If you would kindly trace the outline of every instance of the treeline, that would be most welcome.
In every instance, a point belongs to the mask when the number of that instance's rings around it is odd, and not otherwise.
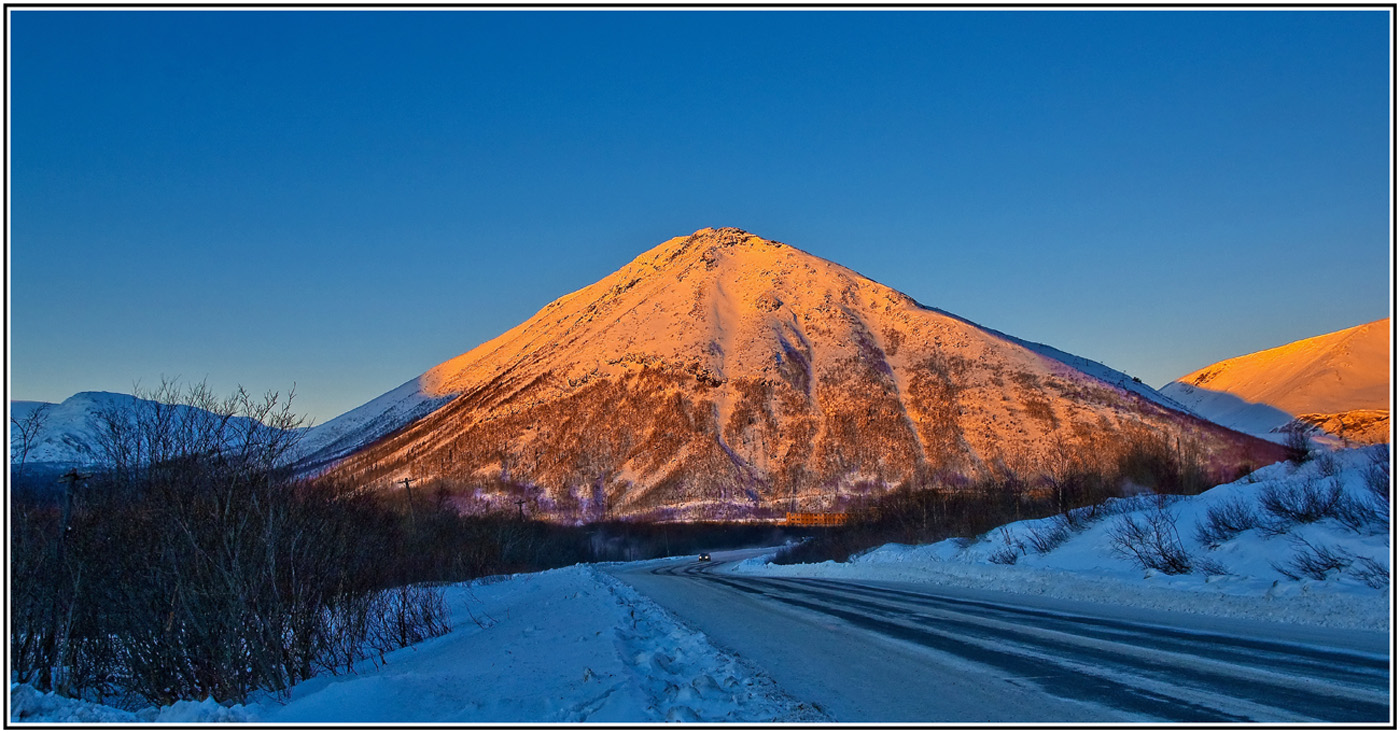
[[[114,411],[101,416],[103,451],[111,468],[53,483],[53,474],[27,473],[30,489],[11,493],[11,666],[15,680],[60,693],[132,707],[189,699],[242,700],[253,690],[280,691],[319,673],[349,671],[359,662],[449,630],[441,583],[595,561],[644,559],[783,539],[781,531],[762,525],[641,525],[618,522],[572,527],[527,520],[513,512],[464,517],[431,485],[392,493],[322,480],[297,480],[286,467],[299,420],[275,393],[256,400],[243,392],[218,400],[202,385],[187,389],[164,383],[147,396],[155,405],[135,413]]]
[[[343,668],[366,655],[403,646],[446,630],[448,620],[439,590],[412,583],[421,576],[411,561],[418,537],[413,528],[368,496],[295,480],[284,467],[299,422],[275,393],[258,400],[241,391],[222,401],[201,385],[185,390],[167,382],[151,396],[160,402],[140,410],[102,414],[102,446],[109,468],[89,474],[69,473],[61,493],[21,492],[11,495],[11,667],[17,680],[70,695],[132,705],[190,699],[241,700],[252,689],[280,690],[323,670]]]
[[[809,541],[783,549],[774,560],[780,564],[847,560],[852,554],[890,542],[921,544],[956,537],[973,537],[1013,521],[1061,515],[1074,522],[1095,518],[1094,512],[1110,498],[1148,492],[1191,495],[1248,473],[1251,467],[1241,465],[1237,476],[1211,476],[1198,448],[1144,432],[1130,435],[1115,456],[1095,462],[1067,458],[1040,471],[1017,472],[1009,470],[970,482],[946,483],[930,477],[904,483],[892,491],[854,504],[847,510],[848,520],[843,526],[811,529]]]

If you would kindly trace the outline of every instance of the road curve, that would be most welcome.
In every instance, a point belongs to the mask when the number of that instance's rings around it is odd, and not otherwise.
[[[724,572],[742,553],[716,553],[714,562],[672,561],[613,573],[724,647],[762,669],[792,695],[812,702],[842,722],[1069,722],[1159,721],[1224,723],[1275,722],[1384,723],[1390,720],[1390,665],[1384,649],[1365,651],[1222,633],[1202,618],[1200,628],[1172,627],[1037,607],[1031,598],[1010,603],[960,597],[949,589],[823,579],[758,577]]]

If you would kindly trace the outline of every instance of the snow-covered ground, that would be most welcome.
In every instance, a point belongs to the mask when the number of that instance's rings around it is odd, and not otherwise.
[[[134,713],[43,694],[26,685],[11,685],[11,722],[253,722],[295,724],[317,722],[473,722],[600,723],[686,721],[820,721],[822,714],[782,693],[771,681],[739,660],[713,647],[704,636],[677,623],[674,617],[627,586],[588,565],[449,587],[445,598],[454,613],[452,633],[357,664],[354,673],[318,676],[295,687],[282,700],[267,694],[240,706],[223,707],[212,702],[188,702]]]
[[[825,721],[827,713],[788,694],[757,668],[729,653],[601,567],[581,566],[450,586],[445,590],[455,629],[449,634],[357,664],[354,672],[315,677],[279,696],[257,695],[245,705],[223,707],[210,700],[130,712],[38,693],[28,685],[11,685],[11,722],[254,722],[281,724],[320,722],[556,723]],[[1356,502],[1368,502],[1378,459],[1389,460],[1387,446],[1328,454],[1300,466],[1280,463],[1197,496],[1159,502],[1150,498],[1120,500],[1049,541],[1058,526],[1053,518],[1016,522],[972,540],[951,540],[923,546],[884,545],[843,563],[777,566],[763,553],[719,571],[741,574],[911,583],[1044,598],[1043,606],[1118,608],[1125,617],[1151,612],[1202,614],[1216,618],[1205,625],[1249,631],[1251,623],[1290,624],[1328,634],[1381,638],[1390,625],[1390,523],[1381,517],[1286,522],[1266,512],[1260,498],[1270,494],[1287,499],[1301,487],[1338,492]],[[1155,517],[1166,517],[1191,572],[1173,574],[1143,568],[1115,537],[1130,520],[1143,528]],[[1249,511],[1255,526],[1202,539],[1196,529],[1224,508]],[[1297,562],[1305,556],[1333,558],[1336,568],[1306,571]],[[606,567],[643,574],[660,560]]]
[[[1169,497],[1160,505],[1154,496],[1115,500],[1098,517],[1066,530],[1061,541],[1043,553],[1058,528],[1056,518],[1021,521],[991,531],[974,540],[952,539],[924,546],[888,544],[842,562],[773,566],[765,555],[740,563],[735,572],[759,575],[919,582],[1194,613],[1340,628],[1387,629],[1390,622],[1390,526],[1381,520],[1353,527],[1334,517],[1306,523],[1283,522],[1261,508],[1260,497],[1271,491],[1286,493],[1306,485],[1325,493],[1335,484],[1353,501],[1369,502],[1366,473],[1389,449],[1388,445],[1330,453],[1303,464],[1277,463],[1244,478],[1191,497]],[[1179,575],[1143,567],[1114,543],[1113,536],[1126,517],[1143,527],[1159,511],[1165,511],[1192,570]],[[1225,507],[1246,507],[1260,525],[1216,542],[1203,542],[1196,528]],[[1295,565],[1300,555],[1318,556],[1317,550],[1336,557],[1343,567],[1308,575]]]

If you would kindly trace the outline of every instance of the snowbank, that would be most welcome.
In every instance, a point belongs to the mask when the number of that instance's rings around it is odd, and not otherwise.
[[[12,722],[253,722],[279,724],[350,722],[361,723],[563,723],[816,721],[825,717],[781,692],[768,678],[711,645],[705,636],[680,624],[673,616],[626,585],[588,566],[575,567],[450,586],[444,595],[454,615],[454,632],[356,665],[355,671],[337,676],[325,674],[303,682],[284,695],[261,694],[245,705],[226,707],[209,700],[132,712],[38,692],[30,685],[11,685]]]
[[[253,721],[250,709],[242,705],[222,706],[210,698],[202,702],[182,701],[161,708],[151,707],[132,712],[104,705],[63,697],[53,693],[41,693],[28,684],[11,684],[11,723],[73,723],[239,723]]]
[[[773,566],[765,556],[736,565],[735,572],[754,575],[915,582],[1222,616],[1342,628],[1383,630],[1389,628],[1390,526],[1384,519],[1351,526],[1336,516],[1305,523],[1279,521],[1260,507],[1260,497],[1307,488],[1325,493],[1335,487],[1356,503],[1370,501],[1367,475],[1380,458],[1388,463],[1387,446],[1325,454],[1301,466],[1285,463],[1271,465],[1243,479],[1191,497],[1169,497],[1160,505],[1154,496],[1114,501],[1094,518],[1084,517],[1077,527],[1065,527],[1054,518],[1018,522],[993,530],[974,540],[956,539],[920,546],[888,544],[841,563]],[[1142,567],[1113,540],[1125,517],[1143,524],[1158,511],[1164,511],[1193,570],[1182,575]],[[1205,541],[1197,530],[1226,505],[1249,508],[1260,525],[1216,541]],[[1344,566],[1311,575],[1298,569],[1299,558],[1320,552],[1337,557]]]

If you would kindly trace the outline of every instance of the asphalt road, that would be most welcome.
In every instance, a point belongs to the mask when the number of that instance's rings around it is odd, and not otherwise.
[[[796,698],[814,703],[839,722],[1109,722],[1119,721],[1384,723],[1390,720],[1390,665],[1385,648],[1358,649],[1300,641],[1262,624],[1254,634],[1239,633],[1238,625],[1183,614],[1169,626],[1124,619],[1095,608],[1095,614],[1050,607],[1031,596],[992,601],[939,587],[812,579],[753,577],[724,571],[744,553],[715,553],[713,562],[682,561],[613,572],[724,648],[760,669]]]

